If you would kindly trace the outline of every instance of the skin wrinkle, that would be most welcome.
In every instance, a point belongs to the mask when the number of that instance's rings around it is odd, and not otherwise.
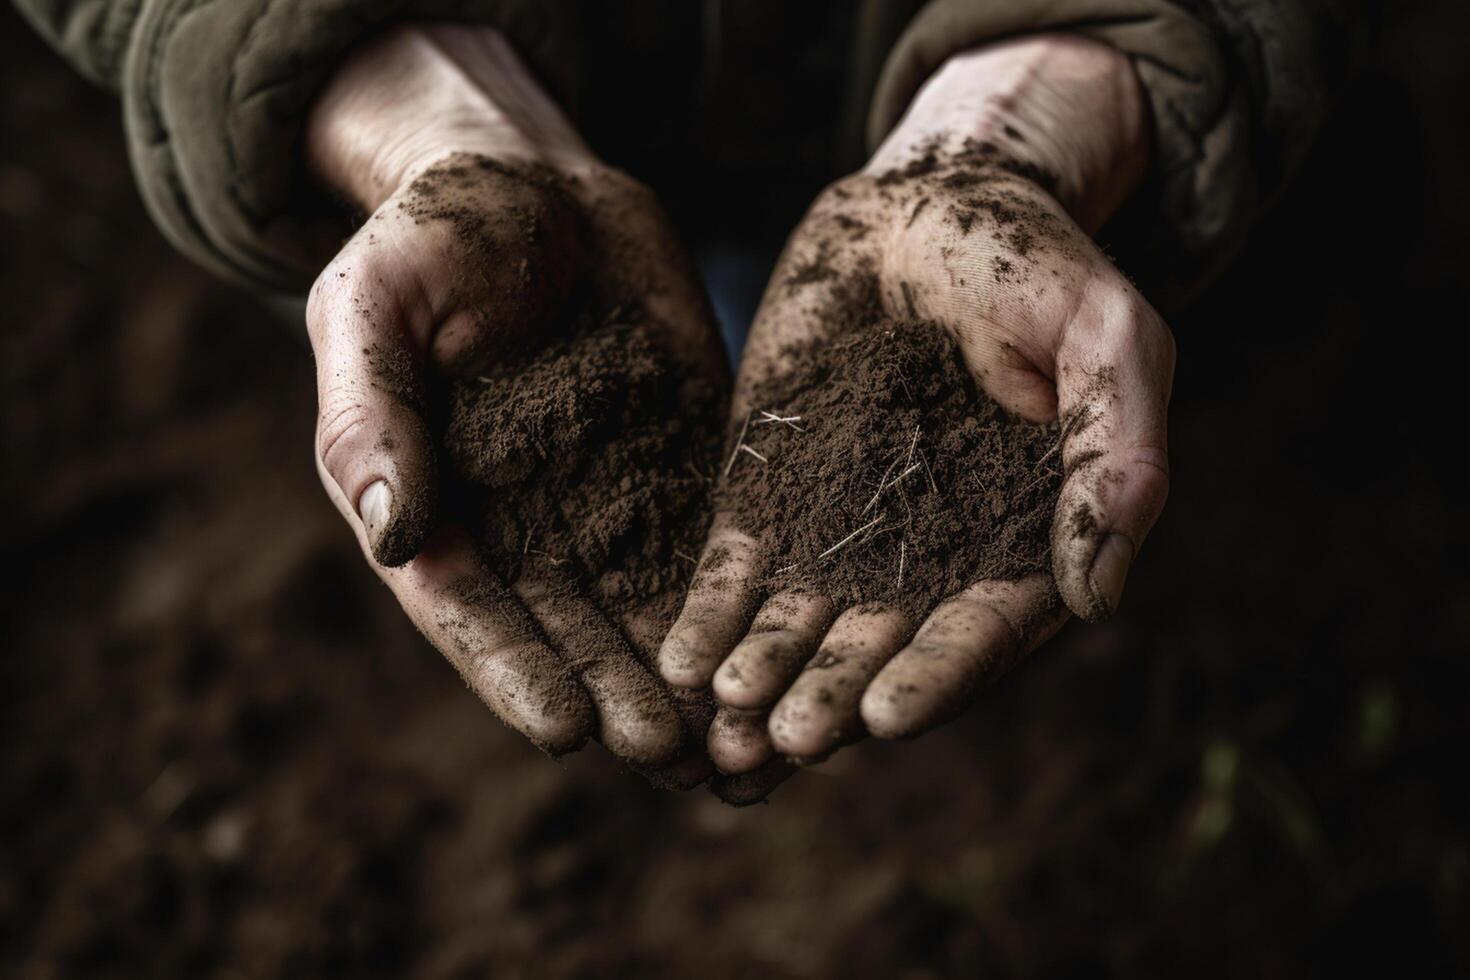
[[[366,409],[359,403],[354,401],[327,419],[323,420],[319,425],[319,430],[322,434],[319,438],[319,454],[324,462],[330,459],[334,448],[346,437],[369,424],[369,418]],[[346,424],[339,427],[341,419],[352,416]]]

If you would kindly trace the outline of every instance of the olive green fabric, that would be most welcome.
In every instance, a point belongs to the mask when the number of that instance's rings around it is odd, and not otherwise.
[[[871,100],[866,127],[870,149],[892,128],[923,81],[952,54],[991,41],[1044,31],[1074,33],[1112,45],[1130,57],[1153,110],[1155,166],[1146,208],[1132,207],[1128,267],[1157,302],[1175,306],[1213,276],[1240,244],[1247,230],[1289,179],[1311,143],[1328,106],[1329,96],[1365,36],[1375,4],[1324,0],[931,0],[912,20],[887,59]]]
[[[300,172],[298,142],[303,116],[326,75],[351,45],[392,20],[437,18],[492,23],[504,31],[564,105],[573,108],[581,56],[581,24],[594,9],[602,23],[667,23],[671,8],[656,3],[607,0],[16,0],[23,13],[84,73],[121,94],[132,158],[142,195],[163,232],[187,254],[229,276],[278,290],[303,291],[341,233],[341,220]],[[1156,171],[1141,202],[1129,207],[1142,231],[1126,265],[1154,296],[1180,298],[1219,267],[1300,160],[1325,110],[1329,90],[1365,20],[1361,5],[1341,0],[929,0],[865,0],[849,7],[853,42],[847,71],[849,113],[848,146],[857,150],[864,127],[869,149],[892,127],[924,80],[951,54],[989,41],[1042,31],[1071,31],[1115,46],[1132,59],[1153,108]],[[700,46],[700,37],[670,39],[669,43]],[[725,0],[756,5],[770,0]]]
[[[304,292],[342,232],[342,222],[329,201],[307,183],[299,165],[298,141],[304,115],[327,74],[352,44],[392,21],[411,18],[489,22],[503,30],[551,90],[566,102],[572,97],[579,39],[573,0],[17,0],[21,10],[82,72],[121,95],[132,162],[143,198],[160,229],[181,251],[228,277],[279,291]]]

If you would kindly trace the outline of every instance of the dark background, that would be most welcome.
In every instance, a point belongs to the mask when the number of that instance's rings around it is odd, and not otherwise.
[[[131,186],[115,105],[75,76],[0,7],[0,388],[3,392],[3,542],[8,580],[0,687],[0,975],[197,977],[702,975],[707,976],[1301,976],[1470,974],[1470,797],[1466,756],[1470,583],[1466,527],[1470,282],[1470,9],[1448,2],[1414,6],[1378,43],[1292,190],[1227,276],[1175,324],[1181,350],[1172,423],[1174,494],[1112,624],[1069,628],[958,722],[916,744],[865,744],[786,784],[767,806],[732,811],[706,793],[656,793],[596,748],[556,764],[505,730],[412,631],[321,494],[309,459],[314,403],[309,356],[276,313],[187,265],[152,230]]]

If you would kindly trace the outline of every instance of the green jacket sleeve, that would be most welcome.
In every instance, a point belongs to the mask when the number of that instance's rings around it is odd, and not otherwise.
[[[1041,31],[1074,32],[1112,45],[1129,56],[1146,91],[1153,111],[1156,163],[1145,229],[1127,245],[1129,269],[1162,305],[1176,305],[1215,274],[1238,247],[1262,210],[1284,187],[1310,145],[1329,104],[1329,96],[1368,30],[1372,3],[1335,0],[930,0],[910,21],[883,63],[868,110],[867,137],[871,149],[891,129],[926,78],[953,53],[990,41]]]
[[[82,72],[121,95],[130,156],[144,202],[161,230],[181,251],[230,278],[281,291],[304,292],[343,230],[332,204],[304,178],[297,153],[301,125],[317,90],[349,46],[392,21],[409,18],[470,21],[492,24],[503,30],[553,93],[566,103],[574,92],[577,36],[574,0],[16,0],[23,14]]]
[[[80,72],[97,84],[115,89],[128,38],[140,4],[139,0],[16,0],[19,10],[51,45],[64,54]]]

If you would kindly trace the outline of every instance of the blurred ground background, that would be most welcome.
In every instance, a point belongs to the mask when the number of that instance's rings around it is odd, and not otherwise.
[[[21,977],[678,976],[1338,976],[1377,968],[1402,977],[1470,974],[1470,791],[1466,756],[1470,590],[1466,525],[1470,287],[1470,10],[1423,4],[1382,40],[1296,186],[1225,280],[1175,325],[1180,340],[1170,506],[1130,584],[1125,614],[1104,627],[1069,628],[959,722],[916,744],[865,744],[786,784],[767,806],[731,811],[706,793],[658,794],[596,749],[553,763],[505,731],[414,633],[364,564],[317,486],[309,455],[314,402],[307,351],[260,303],[189,267],[152,230],[132,190],[114,105],[46,52],[7,6],[0,8],[0,348],[6,608],[0,686],[0,975]]]

